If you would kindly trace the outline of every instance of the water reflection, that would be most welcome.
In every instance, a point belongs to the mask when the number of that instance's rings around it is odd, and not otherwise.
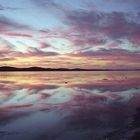
[[[140,112],[140,72],[12,72],[10,73],[4,72],[0,74],[0,140],[65,140],[135,140],[139,139],[140,130],[140,118],[139,120]]]

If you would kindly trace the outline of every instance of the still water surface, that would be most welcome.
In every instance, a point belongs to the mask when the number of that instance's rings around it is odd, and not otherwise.
[[[0,140],[140,140],[140,72],[1,72],[0,75]]]

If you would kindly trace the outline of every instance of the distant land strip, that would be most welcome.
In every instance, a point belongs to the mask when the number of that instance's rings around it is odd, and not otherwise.
[[[72,69],[62,68],[48,68],[36,67],[22,68],[11,67],[7,66],[2,66],[4,67],[0,67],[0,71],[140,71],[140,69],[86,69],[76,68]]]

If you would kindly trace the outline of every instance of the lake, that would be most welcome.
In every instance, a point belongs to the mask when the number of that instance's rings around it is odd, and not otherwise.
[[[0,75],[0,140],[140,140],[140,72],[120,72],[110,71],[108,72],[1,72]]]

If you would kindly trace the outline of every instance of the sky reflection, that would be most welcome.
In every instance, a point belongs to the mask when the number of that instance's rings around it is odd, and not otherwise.
[[[16,140],[20,139],[33,140],[78,140],[99,140],[105,139],[114,140],[133,140],[138,135],[140,128],[138,117],[140,113],[140,79],[139,72],[75,72],[26,72],[20,73],[14,72],[8,73],[4,72],[0,74],[0,140]]]

